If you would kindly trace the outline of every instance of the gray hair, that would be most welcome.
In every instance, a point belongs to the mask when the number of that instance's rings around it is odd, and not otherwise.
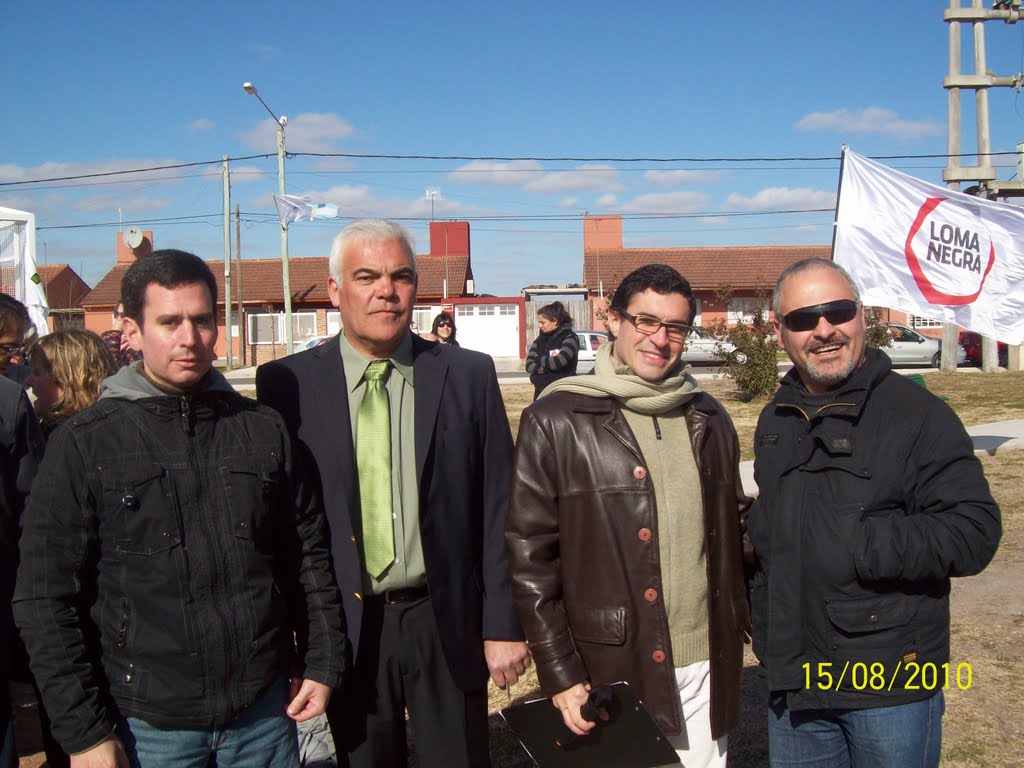
[[[329,273],[336,283],[342,284],[342,256],[347,246],[355,241],[378,243],[397,240],[404,244],[409,254],[414,272],[416,271],[416,253],[415,240],[409,231],[399,223],[387,219],[372,218],[352,221],[333,240],[329,257]]]
[[[783,284],[787,279],[797,274],[816,268],[830,269],[842,276],[849,286],[853,294],[855,301],[860,301],[859,291],[850,274],[841,266],[832,260],[810,257],[796,262],[787,267],[779,276],[776,282],[773,295],[772,307],[776,320],[781,320],[780,295]]]

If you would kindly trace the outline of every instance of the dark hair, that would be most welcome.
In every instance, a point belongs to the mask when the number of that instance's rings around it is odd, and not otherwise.
[[[617,312],[628,311],[628,306],[635,295],[650,290],[663,295],[674,293],[680,294],[687,300],[690,312],[689,321],[692,323],[696,316],[696,301],[689,283],[676,269],[664,264],[648,264],[634,270],[626,276],[615,290],[608,308]]]
[[[0,292],[0,331],[1,333],[8,323],[12,320],[18,324],[20,333],[24,334],[32,324],[28,311],[25,305],[13,297],[8,294]]]
[[[571,315],[567,312],[562,303],[557,301],[546,305],[537,310],[537,314],[556,323],[560,326],[567,323],[571,325],[572,321]]]
[[[434,318],[432,326],[432,332],[436,337],[440,323],[447,320],[450,324],[452,331],[451,335],[449,338],[449,343],[456,340],[456,326],[454,318],[452,314],[446,311],[443,311]]]
[[[122,278],[121,289],[121,302],[124,306],[124,314],[132,319],[141,327],[143,323],[143,314],[146,291],[149,285],[154,283],[169,290],[182,285],[199,283],[206,285],[209,291],[214,309],[217,301],[217,288],[214,276],[206,263],[196,255],[175,249],[161,249],[140,258],[130,266]]]

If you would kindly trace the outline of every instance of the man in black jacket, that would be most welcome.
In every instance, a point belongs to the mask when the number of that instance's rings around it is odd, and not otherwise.
[[[968,435],[953,411],[934,395],[892,372],[888,356],[866,348],[866,324],[857,289],[846,271],[832,262],[810,259],[793,264],[779,276],[774,297],[775,329],[794,366],[760,417],[755,438],[755,477],[761,494],[749,516],[748,529],[758,560],[752,594],[754,645],[770,695],[768,724],[772,766],[937,766],[941,746],[942,688],[957,684],[957,665],[949,659],[949,578],[979,573],[994,556],[1001,533],[1000,515]]]
[[[72,768],[152,766],[268,768],[298,764],[295,723],[322,713],[344,670],[346,643],[338,593],[331,566],[325,521],[313,484],[277,413],[235,393],[212,365],[217,334],[215,281],[207,265],[195,255],[165,249],[142,258],[129,268],[122,283],[127,338],[145,358],[106,380],[100,402],[67,420],[52,436],[26,512],[14,608],[57,740],[70,755]]]
[[[40,427],[27,396],[21,385],[0,374],[0,768],[16,768],[18,760],[14,742],[13,716],[8,691],[8,679],[16,645],[16,636],[10,605],[14,590],[18,559],[18,540],[22,510],[42,453],[43,439]],[[0,303],[0,329],[5,325],[4,307]]]
[[[387,768],[406,765],[406,708],[414,731],[418,764],[424,768],[484,768],[488,766],[486,677],[503,687],[515,683],[530,661],[512,599],[503,538],[512,463],[512,440],[492,360],[479,352],[428,342],[409,332],[417,285],[414,243],[407,229],[391,221],[371,219],[352,222],[336,237],[331,249],[328,294],[341,313],[343,332],[325,344],[260,367],[256,378],[258,398],[281,412],[299,442],[312,453],[322,482],[336,569],[355,652],[353,677],[344,697],[333,698],[328,714],[340,759],[355,768]]]

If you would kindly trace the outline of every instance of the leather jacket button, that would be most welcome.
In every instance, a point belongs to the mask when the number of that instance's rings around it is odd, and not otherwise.
[[[650,541],[653,535],[652,531],[647,527],[639,529],[638,533],[638,537],[640,540],[645,542]]]
[[[666,657],[665,653],[661,650],[655,650],[651,655],[652,660],[658,663],[662,663],[665,661]]]
[[[649,602],[654,602],[658,597],[658,591],[652,588],[649,588],[644,591],[644,598]]]
[[[633,476],[637,479],[641,480],[647,477],[647,471],[645,467],[641,466],[636,466],[633,471]]]

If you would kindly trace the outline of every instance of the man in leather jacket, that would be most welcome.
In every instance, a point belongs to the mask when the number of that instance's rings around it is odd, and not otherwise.
[[[738,473],[738,440],[731,421],[719,402],[701,390],[679,360],[696,310],[690,284],[672,267],[648,264],[625,277],[609,305],[609,326],[615,340],[599,349],[594,375],[556,381],[523,415],[517,444],[512,499],[506,530],[514,597],[544,690],[572,732],[582,736],[594,727],[579,712],[591,686],[625,680],[633,687],[688,767],[726,764],[726,734],[739,723],[743,639],[749,616],[743,564],[742,519],[750,500],[743,495]]]
[[[131,766],[274,768],[298,763],[295,723],[320,714],[344,670],[346,642],[340,600],[330,560],[325,519],[312,478],[277,413],[235,393],[213,365],[216,337],[216,283],[206,263],[192,254],[165,249],[139,259],[124,273],[125,335],[145,358],[105,380],[98,403],[68,419],[51,437],[26,510],[14,610],[55,735],[76,768],[124,768]]]
[[[938,766],[945,679],[956,683],[956,664],[949,664],[949,578],[979,573],[993,557],[1001,534],[1000,516],[967,433],[951,408],[925,389],[892,372],[888,356],[866,347],[866,324],[857,289],[848,274],[834,262],[810,259],[791,265],[778,279],[774,297],[775,329],[794,366],[759,419],[755,441],[755,477],[761,493],[749,516],[749,534],[759,563],[753,578],[753,643],[769,693],[768,730],[772,766]]]

